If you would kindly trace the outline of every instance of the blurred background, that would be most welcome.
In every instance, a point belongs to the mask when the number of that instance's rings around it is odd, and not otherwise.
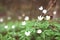
[[[17,19],[18,15],[19,16],[23,19],[25,16],[29,16],[31,18],[29,19],[37,18],[37,16],[38,16],[43,13],[39,10],[40,5],[41,6],[43,6],[45,10],[46,8],[48,11],[47,15],[53,16],[51,17],[54,18],[60,18],[60,0],[0,0],[0,17],[7,18],[5,17],[11,16],[14,20]],[[56,15],[53,15],[53,11],[56,11],[57,12]]]

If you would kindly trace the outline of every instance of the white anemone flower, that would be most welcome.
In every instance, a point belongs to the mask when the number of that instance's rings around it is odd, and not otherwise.
[[[11,19],[10,15],[7,19],[10,20],[11,20]]]
[[[23,18],[20,16],[18,16],[19,21],[21,19]]]
[[[15,27],[15,25],[12,25],[12,29],[16,28]]]
[[[41,20],[39,21],[43,20],[44,17],[40,16],[38,16],[38,20]]]
[[[24,21],[23,20],[22,25],[26,25],[26,22]]]
[[[56,15],[56,11],[54,11],[53,14]]]
[[[26,32],[25,33],[26,36],[30,36],[31,31],[30,33],[30,31]]]
[[[26,21],[30,19],[29,18],[27,15],[25,18]]]
[[[25,15],[26,14],[22,14],[23,18]]]
[[[50,20],[50,16],[46,16],[45,20],[46,18],[46,20]]]
[[[38,30],[37,31],[38,34],[42,33],[42,30],[40,29]]]
[[[39,9],[39,10],[43,10],[43,6],[42,5]]]
[[[0,18],[0,22],[3,22],[5,20],[2,18]]]
[[[5,25],[4,28],[7,29],[8,27],[9,26]]]
[[[47,10],[45,9],[41,12],[45,14],[47,13]]]

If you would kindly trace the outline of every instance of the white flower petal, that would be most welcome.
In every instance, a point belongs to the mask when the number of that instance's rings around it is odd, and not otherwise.
[[[11,20],[11,19],[10,15],[7,19],[10,20]]]
[[[53,14],[56,15],[56,11],[54,11]]]
[[[24,21],[23,20],[22,25],[26,25],[26,22]]]
[[[50,20],[50,16],[46,16],[45,20],[46,18],[46,20]]]
[[[39,9],[39,10],[43,10],[43,6],[42,5]]]
[[[27,15],[25,18],[26,21],[30,19],[29,18]]]
[[[24,33],[26,34],[24,35],[29,36],[30,35],[30,31]]]
[[[45,9],[41,12],[45,14],[47,13],[47,10]]]
[[[19,21],[21,19],[23,18],[20,16],[18,16]]]
[[[3,18],[0,18],[0,22],[3,22],[4,21]]]
[[[22,14],[23,18],[25,15],[26,14]]]
[[[15,25],[12,25],[12,29],[16,28],[15,27]]]
[[[43,20],[44,17],[38,16],[38,20],[41,20],[39,21]]]
[[[3,27],[6,29],[9,27],[7,25]]]
[[[37,34],[38,32],[39,34],[42,33],[42,30],[38,29],[40,30],[37,30]]]

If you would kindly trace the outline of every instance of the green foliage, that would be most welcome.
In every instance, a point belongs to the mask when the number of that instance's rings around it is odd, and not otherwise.
[[[60,24],[56,22],[45,21],[31,20],[30,21],[26,21],[26,25],[22,25],[22,22],[21,21],[17,21],[13,22],[14,21],[9,21],[6,23],[0,23],[0,40],[60,40]],[[30,31],[31,32],[29,36],[26,36],[25,33],[26,31]],[[42,31],[42,33],[37,33],[37,29],[38,30],[41,29]],[[6,29],[3,27],[6,25],[8,25],[8,28]],[[15,28],[13,30],[12,25],[15,25]]]

